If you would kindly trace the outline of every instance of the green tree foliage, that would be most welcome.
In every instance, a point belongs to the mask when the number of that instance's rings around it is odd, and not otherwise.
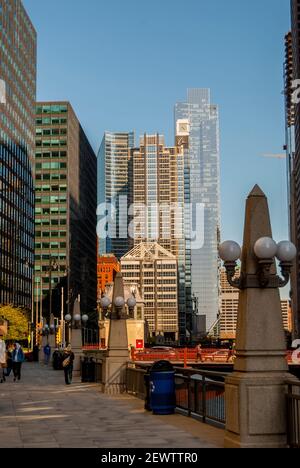
[[[24,340],[28,334],[28,324],[29,318],[27,313],[23,309],[14,307],[10,305],[2,306],[0,304],[0,317],[2,317],[9,322],[8,333],[5,337],[6,340]]]

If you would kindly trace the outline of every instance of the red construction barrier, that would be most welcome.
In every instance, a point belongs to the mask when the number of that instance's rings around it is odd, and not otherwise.
[[[175,349],[170,351],[164,352],[154,352],[149,348],[142,351],[133,350],[131,354],[131,357],[133,361],[149,362],[161,360],[168,360],[174,362],[182,362],[186,365],[190,362],[201,362],[199,355],[197,361],[197,352],[195,348]],[[205,363],[228,363],[226,362],[232,363],[233,361],[228,349],[203,348],[201,354],[202,362]],[[292,357],[293,351],[287,351],[287,356],[286,356],[288,363],[292,363]],[[299,360],[300,358],[300,350],[299,352]]]

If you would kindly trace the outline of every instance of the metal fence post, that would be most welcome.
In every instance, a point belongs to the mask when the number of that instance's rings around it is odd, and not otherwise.
[[[188,379],[188,416],[191,416],[192,411],[191,406],[191,378],[189,374]]]
[[[202,377],[202,403],[203,423],[206,423],[206,378],[204,374]]]
[[[195,413],[198,414],[200,413],[199,400],[199,384],[198,380],[194,380],[194,390],[195,396],[194,394],[195,402]]]

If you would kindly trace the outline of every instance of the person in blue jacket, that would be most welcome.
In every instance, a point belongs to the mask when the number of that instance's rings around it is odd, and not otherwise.
[[[47,343],[44,347],[44,354],[45,360],[44,362],[48,367],[50,359],[51,355],[51,348],[49,344]]]
[[[21,366],[25,359],[24,353],[20,344],[19,343],[15,343],[14,345],[14,349],[12,353],[12,362],[14,378],[14,383],[17,379],[19,381],[21,378]]]

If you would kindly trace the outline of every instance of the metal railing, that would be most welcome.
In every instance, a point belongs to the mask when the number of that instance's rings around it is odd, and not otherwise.
[[[139,368],[127,367],[126,372],[126,389],[127,393],[131,394],[141,399],[145,399],[146,395],[146,389],[144,379],[145,374],[148,373],[146,369]]]
[[[215,372],[190,369],[184,369],[175,367],[176,405],[177,409],[189,416],[198,416],[205,423],[216,423],[221,427],[225,427],[225,378],[227,374]],[[144,378],[147,370],[150,366],[143,365],[136,368],[129,365],[126,372],[126,380],[127,392],[141,399],[145,399],[146,395],[146,388]]]
[[[96,360],[95,365],[95,382],[98,383],[102,383],[102,378],[103,362],[100,360]]]
[[[81,359],[80,366],[80,375],[84,382],[89,382],[102,383],[102,371],[103,365],[102,360],[93,358],[90,358],[86,359]]]
[[[288,444],[290,448],[300,448],[300,382],[292,381],[287,382],[288,387],[287,396],[287,405],[288,427]]]
[[[225,404],[225,379],[227,374],[208,371],[200,371],[192,369],[184,369],[176,368],[175,380],[176,390],[176,400],[177,408],[186,412],[188,416],[199,416],[204,423],[214,422],[225,428],[226,417]]]

